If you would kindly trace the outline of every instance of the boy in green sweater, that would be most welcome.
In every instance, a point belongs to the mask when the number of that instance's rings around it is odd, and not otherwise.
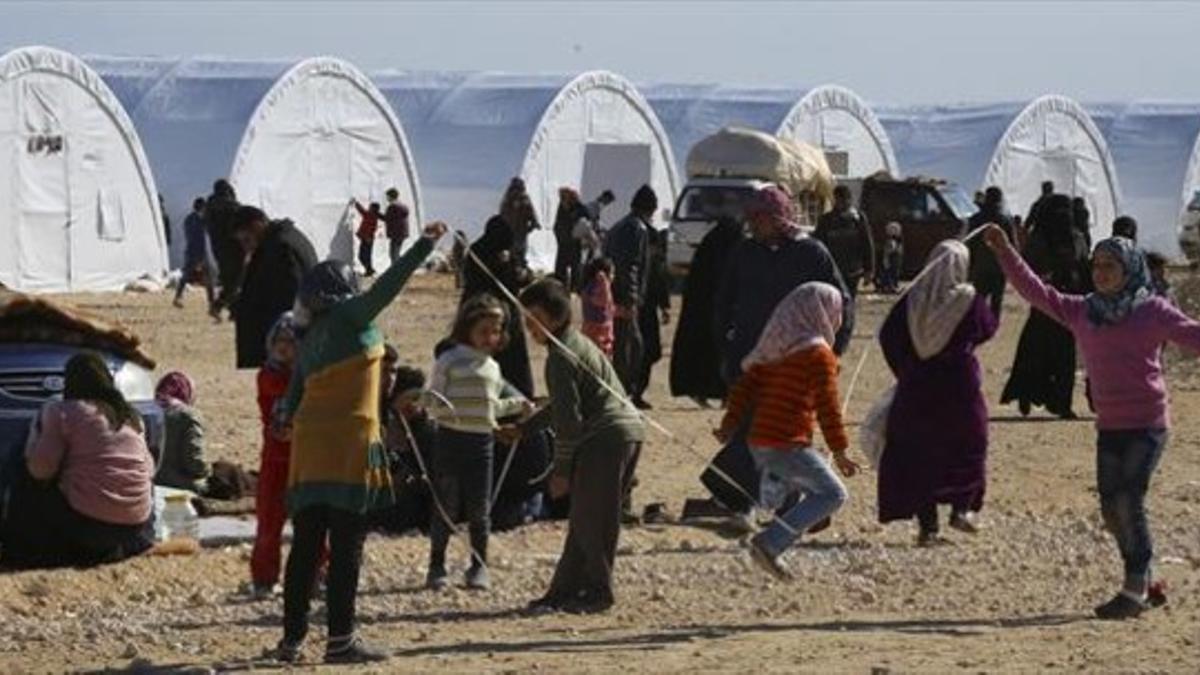
[[[520,296],[528,315],[525,326],[535,342],[548,348],[545,376],[551,403],[523,426],[526,434],[549,426],[555,432],[555,456],[549,487],[551,498],[571,494],[567,539],[549,589],[543,597],[531,603],[530,609],[544,611],[603,612],[613,605],[612,576],[620,525],[621,503],[634,470],[644,436],[644,428],[636,410],[630,404],[611,363],[595,344],[572,327],[571,297],[563,285],[552,278],[530,285]]]

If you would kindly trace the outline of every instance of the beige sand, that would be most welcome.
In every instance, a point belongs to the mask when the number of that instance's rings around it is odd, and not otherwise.
[[[1089,421],[1016,420],[1012,409],[993,406],[990,489],[982,519],[988,530],[974,537],[950,532],[955,545],[934,550],[916,549],[912,524],[882,527],[874,521],[874,477],[869,472],[850,481],[852,499],[833,526],[795,552],[796,583],[776,583],[750,565],[742,545],[711,532],[676,525],[625,530],[618,559],[618,606],[605,616],[525,618],[511,613],[544,590],[564,534],[561,524],[540,525],[494,538],[494,591],[484,595],[455,590],[439,596],[421,590],[427,545],[423,538],[369,538],[358,606],[363,634],[397,652],[393,661],[375,670],[530,671],[1018,671],[1060,670],[1187,672],[1200,671],[1200,419],[1200,374],[1192,363],[1174,355],[1172,382],[1176,427],[1149,500],[1160,576],[1171,584],[1171,605],[1136,621],[1113,625],[1090,619],[1091,607],[1110,596],[1120,580],[1116,549],[1100,526],[1094,486],[1094,435]],[[185,557],[148,558],[95,570],[0,575],[0,669],[8,671],[171,666],[203,668],[246,666],[279,637],[280,601],[250,602],[238,592],[247,579],[248,548],[234,548]],[[199,292],[192,292],[185,311],[173,310],[166,295],[90,295],[70,299],[103,315],[117,317],[143,336],[161,368],[183,368],[195,377],[213,456],[256,465],[259,433],[251,372],[234,372],[232,326],[208,323]],[[717,414],[667,397],[663,362],[649,398],[657,407],[653,414],[683,439],[676,444],[656,435],[644,452],[637,502],[665,501],[676,514],[686,497],[701,495],[696,477],[713,449],[708,432]],[[385,315],[385,328],[407,360],[425,366],[433,344],[449,322],[453,293],[446,278],[423,277],[414,283]],[[890,379],[872,336],[891,301],[870,297],[863,302],[857,337],[847,357],[843,385],[864,348],[871,353],[849,411],[853,424]],[[1011,296],[1000,336],[982,351],[989,401],[997,401],[1026,310]],[[310,661],[320,658],[321,616],[317,616],[308,652]],[[457,543],[459,567],[466,557]]]

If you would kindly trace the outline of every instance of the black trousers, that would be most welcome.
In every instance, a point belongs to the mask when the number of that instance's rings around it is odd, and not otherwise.
[[[617,375],[623,387],[632,398],[640,395],[639,381],[644,353],[643,339],[637,317],[629,318],[619,318],[614,321],[614,349],[612,361]]]
[[[486,563],[488,543],[491,526],[491,498],[493,486],[494,437],[489,434],[467,433],[444,428],[438,430],[438,441],[432,469],[437,494],[448,515],[457,522],[464,517],[467,522],[472,550],[472,567]],[[430,568],[445,569],[445,553],[452,530],[435,506],[430,527],[431,548]]]
[[[320,559],[320,545],[329,535],[329,568],[327,582],[328,639],[332,642],[346,639],[354,633],[357,592],[367,520],[362,514],[323,505],[309,506],[293,515],[293,540],[286,566],[284,590],[284,635],[287,642],[298,643],[307,635],[310,603]]]
[[[640,443],[605,444],[601,442],[589,442],[577,450],[570,487],[571,502],[566,540],[547,595],[558,600],[572,600],[586,593],[596,600],[612,600],[612,578],[620,527],[621,503],[640,451]]]
[[[573,236],[556,236],[557,242],[557,249],[554,276],[570,290],[574,291],[579,289],[582,272],[582,250],[578,241]]]
[[[375,273],[373,266],[373,253],[374,241],[371,239],[361,239],[359,244],[358,257],[359,261],[363,266],[366,274],[371,275]]]

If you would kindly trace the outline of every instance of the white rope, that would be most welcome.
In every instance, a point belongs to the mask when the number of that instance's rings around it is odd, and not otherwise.
[[[463,233],[455,233],[464,246],[465,255],[472,259],[497,287],[517,308],[521,314],[540,328],[548,340],[558,347],[562,354],[594,378],[599,385],[620,400],[635,414],[652,428],[671,441],[680,445],[696,456],[701,457],[694,449],[694,445],[684,446],[683,441],[667,428],[636,407],[630,398],[623,392],[616,389],[596,373],[592,371],[545,326],[523,306],[520,301],[494,273],[475,252]],[[707,467],[761,510],[765,510],[758,497],[752,495],[735,480],[718,467],[710,463]],[[771,511],[773,520],[795,537],[802,534]]]
[[[841,411],[843,419],[847,413],[852,396],[864,366],[872,350],[871,345],[864,346],[863,352],[854,371],[850,382],[844,395]]]

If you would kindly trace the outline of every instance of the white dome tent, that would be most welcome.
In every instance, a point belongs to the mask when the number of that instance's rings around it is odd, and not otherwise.
[[[472,238],[480,234],[487,219],[496,213],[504,190],[514,175],[524,179],[542,229],[530,237],[529,256],[532,267],[544,270],[552,268],[556,246],[551,232],[561,186],[578,188],[586,201],[611,188],[618,200],[603,213],[606,225],[623,216],[636,189],[644,183],[653,187],[663,208],[673,204],[679,187],[670,143],[649,105],[628,81],[610,72],[590,71],[577,76],[515,75],[491,73],[414,73],[384,72],[373,74],[376,83],[406,123],[421,170],[426,209],[432,218],[443,219]]]
[[[1119,212],[1120,194],[1115,164],[1102,134],[1084,109],[1072,100],[1058,96],[1044,96],[1023,107],[1017,104],[963,105],[880,109],[880,117],[908,174],[948,179],[973,192],[995,184],[1003,190],[1011,212],[1024,215],[1040,193],[1040,183],[1053,180],[1058,192],[1084,198],[1091,213],[1093,230],[1103,234]]]
[[[1200,159],[1197,155],[1200,126],[1200,104],[1134,102],[1130,103],[1090,105],[1088,109],[1106,139],[1120,173],[1124,212],[1138,219],[1140,244],[1170,257],[1179,257],[1178,229],[1182,213],[1200,185]]]
[[[166,245],[153,177],[133,125],[115,96],[92,70],[71,54],[45,47],[25,47],[0,56],[0,165],[6,173],[0,181],[0,283],[16,291],[32,292],[110,291],[146,275],[160,279],[166,272]]]
[[[272,217],[292,219],[312,241],[319,256],[353,260],[355,215],[347,209],[349,198],[383,202],[385,190],[394,186],[411,210],[411,222],[420,223],[421,203],[416,172],[405,133],[385,99],[366,76],[345,61],[322,57],[295,62],[93,57],[89,60],[123,101],[143,137],[176,232],[174,239],[176,260],[181,256],[182,236],[178,229],[196,197],[208,195],[216,178],[228,177],[242,203],[258,205]],[[375,247],[376,266],[386,266],[386,246]]]
[[[824,150],[835,175],[846,177],[863,177],[882,170],[894,174],[899,170],[887,133],[869,106],[853,92],[840,86],[825,85],[809,89],[773,88],[732,88],[710,85],[656,85],[645,89],[646,95],[670,135],[677,157],[684,158],[695,143],[727,126],[741,126],[808,143]]]

